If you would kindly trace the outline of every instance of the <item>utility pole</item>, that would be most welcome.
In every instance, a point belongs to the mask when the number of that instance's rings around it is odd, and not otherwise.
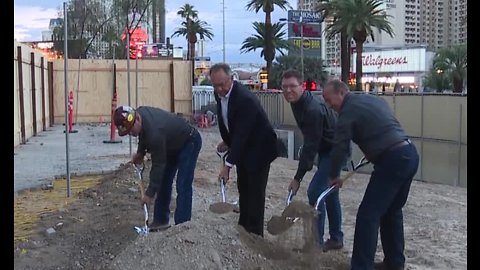
[[[222,6],[223,22],[223,63],[227,62],[226,61],[226,57],[225,42],[225,0],[222,0]]]
[[[130,30],[127,21],[127,28],[126,26],[127,36],[126,35],[127,43],[127,83],[128,101],[128,106],[131,106],[131,100],[130,81]],[[132,138],[130,134],[129,135],[129,153],[131,157],[132,155]]]
[[[304,45],[303,40],[304,42],[303,35],[303,16],[300,16],[299,21],[300,25],[301,39],[300,49],[301,67],[301,73],[304,80],[304,51]]]

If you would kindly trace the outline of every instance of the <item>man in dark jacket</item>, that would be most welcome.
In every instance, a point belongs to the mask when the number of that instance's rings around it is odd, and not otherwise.
[[[378,233],[379,227],[384,255],[384,261],[375,265],[376,269],[404,269],[405,262],[404,251],[404,238],[402,209],[407,200],[412,180],[418,169],[419,157],[415,147],[408,138],[386,101],[376,95],[360,94],[356,95],[349,93],[347,85],[339,80],[331,80],[325,87],[323,94],[325,100],[339,115],[335,132],[335,142],[332,152],[331,167],[329,175],[332,183],[340,187],[342,182],[339,180],[340,170],[343,160],[347,154],[350,140],[357,144],[368,160],[375,166],[357,213],[351,264],[351,270],[359,270],[372,269],[374,265],[374,258],[377,247]]]
[[[239,224],[248,232],[263,236],[264,220],[265,192],[271,163],[277,156],[277,137],[257,97],[249,90],[239,83],[233,80],[231,68],[226,64],[214,64],[210,69],[211,82],[214,88],[217,104],[218,120],[222,141],[217,147],[217,151],[223,152],[228,149],[229,154],[219,176],[219,181],[228,181],[231,167],[236,166],[237,172],[237,185],[239,193],[239,205],[240,211]]]
[[[327,107],[322,98],[315,96],[309,91],[304,91],[302,87],[303,78],[301,73],[295,70],[288,70],[283,73],[281,85],[284,97],[290,104],[296,122],[302,133],[304,141],[301,153],[299,159],[298,168],[289,186],[289,190],[291,190],[295,195],[299,188],[305,173],[313,168],[314,158],[318,153],[317,162],[317,170],[309,185],[307,192],[309,204],[314,206],[319,195],[328,188],[328,172],[330,164],[330,153],[333,141],[335,124],[337,115],[332,109]],[[332,249],[341,249],[343,246],[343,233],[341,230],[341,209],[338,189],[326,197],[326,201],[320,205],[320,214],[318,220],[318,231],[319,243],[325,252]],[[323,239],[325,219],[325,212],[328,212],[329,230],[330,238],[324,243]]]
[[[196,129],[190,125],[182,118],[172,113],[154,107],[142,106],[135,110],[128,106],[120,106],[114,112],[114,122],[118,130],[119,136],[131,135],[139,138],[137,151],[132,158],[133,164],[142,164],[146,152],[150,153],[152,162],[149,185],[142,197],[142,203],[151,204],[156,193],[153,222],[149,226],[151,230],[161,230],[169,227],[170,205],[172,191],[173,179],[177,173],[176,187],[177,191],[175,216],[174,214],[175,225],[191,220],[192,204],[192,186],[197,159],[202,145],[202,138]]]

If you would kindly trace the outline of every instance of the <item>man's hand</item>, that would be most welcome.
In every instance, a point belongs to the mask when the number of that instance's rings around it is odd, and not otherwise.
[[[149,197],[148,195],[144,194],[141,199],[142,203],[143,206],[144,202],[147,206],[150,206],[153,202],[153,197]]]
[[[136,165],[141,164],[143,163],[144,159],[144,155],[137,153],[135,153],[132,157],[132,163]]]
[[[223,141],[221,142],[217,145],[217,152],[223,153],[227,151],[229,148],[225,142]]]
[[[331,178],[329,182],[330,186],[331,186],[335,185],[337,188],[341,188],[343,185],[343,180],[337,177],[338,178],[332,179]]]
[[[298,180],[294,179],[293,178],[289,185],[288,189],[289,191],[291,190],[293,194],[293,195],[297,195],[296,194],[300,186],[300,182]]]
[[[225,165],[222,168],[218,177],[218,181],[221,181],[223,178],[225,185],[228,182],[229,178],[230,167],[229,167]]]

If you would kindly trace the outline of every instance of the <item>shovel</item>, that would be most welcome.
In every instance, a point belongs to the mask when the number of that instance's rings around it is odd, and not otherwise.
[[[221,179],[220,184],[220,189],[222,198],[222,202],[220,202],[214,203],[209,206],[209,210],[215,213],[220,214],[224,214],[230,212],[232,212],[235,208],[235,206],[231,204],[226,202],[225,181],[224,179]],[[222,160],[222,165],[226,164],[225,163],[226,158],[229,152],[228,151],[224,152],[218,152],[217,150],[217,154]]]
[[[285,211],[281,216],[272,216],[272,217],[267,223],[267,230],[270,234],[275,235],[282,233],[287,230],[296,222],[301,218],[297,217],[294,217],[284,216]],[[290,190],[287,196],[286,201],[286,206],[288,207],[292,202],[293,198],[295,195],[292,190]]]
[[[348,179],[360,168],[370,163],[365,157],[362,157],[358,164],[354,165],[353,161],[351,161],[352,167],[352,171],[350,172],[343,178],[342,183],[346,181]],[[318,214],[319,209],[318,209],[321,202],[325,200],[326,196],[327,196],[333,192],[337,187],[334,185],[330,186],[330,187],[320,194],[318,198],[314,207]]]
[[[309,214],[310,211],[304,208],[307,206],[304,204],[288,204],[281,217],[273,217],[267,224],[267,230],[273,235],[281,234],[290,228],[295,222],[299,220],[299,216],[303,216]],[[332,186],[320,194],[318,198],[314,207],[315,210],[313,214],[315,219],[318,217],[318,208],[321,202],[330,194],[336,189],[336,186]],[[370,162],[363,157],[356,166],[352,160],[352,171],[347,174],[342,181],[343,182],[352,176],[359,168],[365,166]]]
[[[135,226],[134,228],[136,232],[140,235],[145,236],[149,233],[148,222],[149,217],[147,204],[146,206],[145,202],[143,205],[144,213],[144,225],[143,227]],[[140,167],[135,164],[133,164],[134,167],[136,172],[139,179],[138,183],[141,194],[142,197],[144,193],[143,178],[144,177],[142,177],[145,166],[143,163],[141,167]]]

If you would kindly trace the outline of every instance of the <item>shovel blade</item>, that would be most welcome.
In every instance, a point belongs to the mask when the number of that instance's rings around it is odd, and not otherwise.
[[[267,223],[267,230],[270,234],[274,235],[278,235],[283,233],[290,229],[293,225],[298,219],[293,219],[281,216],[272,216],[272,217]]]
[[[209,206],[209,210],[214,213],[219,214],[223,214],[231,212],[235,209],[234,205],[224,202],[218,202],[213,204],[212,204]]]

